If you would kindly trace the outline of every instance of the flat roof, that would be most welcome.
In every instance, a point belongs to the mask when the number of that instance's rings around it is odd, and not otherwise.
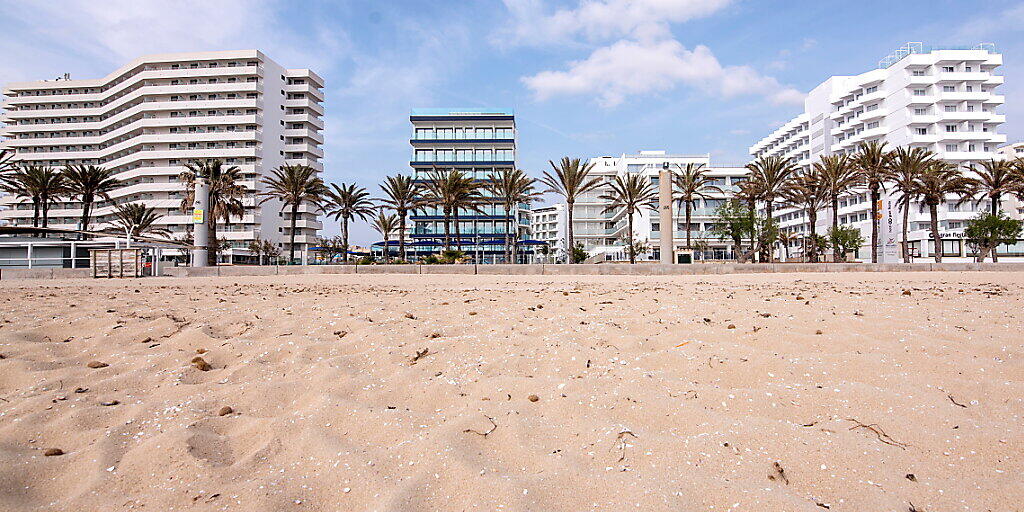
[[[412,116],[462,116],[493,115],[512,116],[515,114],[513,109],[482,107],[460,107],[458,108],[414,108],[410,111]]]

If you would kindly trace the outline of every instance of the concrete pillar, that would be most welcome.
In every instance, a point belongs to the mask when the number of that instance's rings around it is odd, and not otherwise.
[[[674,251],[674,222],[672,212],[672,185],[672,174],[668,167],[668,163],[665,163],[659,173],[659,212],[660,234],[660,262],[663,264],[671,264],[675,263]]]
[[[27,247],[27,266],[29,269],[33,268],[33,244],[28,242]]]
[[[70,245],[71,257],[71,268],[77,268],[77,258],[76,243],[72,241]]]
[[[206,216],[214,214],[209,208],[209,185],[205,179],[196,177],[195,182],[195,189],[193,205],[193,244],[195,248],[192,251],[192,263],[194,267],[208,267],[208,255],[210,235]]]

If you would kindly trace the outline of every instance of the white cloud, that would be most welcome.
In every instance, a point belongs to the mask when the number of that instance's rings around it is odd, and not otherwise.
[[[955,34],[957,39],[976,42],[983,42],[976,39],[991,37],[1003,32],[1015,32],[1020,30],[1020,26],[1024,21],[1024,4],[1019,4],[997,13],[985,13],[967,21],[960,26]]]
[[[235,49],[261,49],[284,66],[307,67],[321,72],[332,64],[331,54],[346,46],[345,34],[338,31],[316,30],[312,33],[295,33],[282,26],[276,18],[277,10],[285,4],[280,0],[180,0],[173,2],[158,0],[70,0],[34,3],[31,7],[5,7],[1,17],[5,20],[0,40],[6,48],[12,42],[21,42],[25,48],[7,56],[14,57],[0,66],[6,80],[28,80],[52,76],[68,70],[85,71],[83,64],[105,64],[109,72],[133,59],[146,54]]]
[[[782,86],[774,78],[762,75],[748,66],[722,66],[707,46],[699,45],[690,51],[674,39],[655,40],[621,40],[609,46],[599,48],[584,60],[572,62],[566,71],[544,71],[532,76],[522,78],[523,83],[533,92],[538,100],[567,95],[595,95],[600,106],[611,107],[620,104],[629,96],[669,90],[681,84],[691,86],[711,95],[726,98],[742,95],[755,95],[764,96],[774,103],[797,103],[803,100],[803,94],[794,89]]]
[[[728,5],[732,0],[580,0],[576,8],[559,9],[549,14],[541,0],[503,0],[515,20],[508,30],[499,32],[496,40],[500,46],[508,44],[535,45],[571,40],[580,35],[591,41],[605,41],[625,36],[636,37],[650,37],[654,35],[667,35],[669,23],[680,23],[714,14]]]

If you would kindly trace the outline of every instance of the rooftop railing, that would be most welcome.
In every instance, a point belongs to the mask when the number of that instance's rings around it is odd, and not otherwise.
[[[908,42],[880,61],[878,65],[879,69],[886,69],[902,59],[908,55],[915,54],[925,54],[943,50],[981,50],[990,53],[998,53],[994,43],[981,43],[973,46],[967,45],[925,45],[920,42]]]

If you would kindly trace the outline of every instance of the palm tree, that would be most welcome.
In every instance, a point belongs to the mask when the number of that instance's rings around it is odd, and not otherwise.
[[[425,197],[427,204],[440,209],[443,217],[445,249],[451,249],[451,224],[454,220],[457,249],[461,249],[459,210],[478,210],[481,197],[480,192],[482,185],[460,169],[443,169],[433,168],[428,175],[428,179],[425,184],[426,193]]]
[[[30,199],[33,205],[33,227],[41,227],[48,227],[48,215],[50,204],[55,202],[57,198],[67,192],[65,176],[51,167],[29,165],[20,168],[5,176],[0,186],[4,192]]]
[[[400,174],[386,177],[384,184],[380,186],[386,197],[379,199],[381,203],[395,211],[398,217],[399,251],[401,259],[406,262],[407,258],[405,243],[406,221],[409,212],[417,210],[425,205],[425,201],[421,194],[422,189],[411,176]]]
[[[790,245],[795,241],[799,239],[797,233],[793,231],[784,230],[780,230],[779,235],[779,240],[783,245],[785,257],[787,261],[790,259]]]
[[[332,184],[325,192],[325,212],[336,220],[341,222],[343,251],[343,261],[348,261],[349,245],[349,224],[352,220],[357,218],[365,220],[374,212],[375,206],[365,188],[352,184]]]
[[[847,155],[829,155],[821,157],[820,161],[815,163],[814,167],[826,185],[828,198],[832,212],[832,233],[837,232],[839,224],[839,196],[859,184],[859,176]],[[833,261],[841,261],[840,248],[833,246]]]
[[[867,187],[869,191],[871,213],[870,217],[872,226],[871,245],[872,263],[878,263],[878,246],[879,226],[878,221],[879,217],[878,204],[880,200],[880,194],[889,178],[889,160],[892,156],[885,148],[887,143],[876,141],[868,141],[860,145],[858,151],[853,157],[853,161],[859,176],[859,182]]]
[[[539,198],[541,194],[534,189],[535,179],[531,178],[523,171],[519,169],[503,169],[496,173],[491,173],[485,187],[493,196],[501,201],[505,214],[505,231],[504,235],[505,247],[505,262],[513,262],[513,240],[512,236],[513,216],[517,214],[518,204],[529,203]]]
[[[898,147],[893,151],[889,164],[888,179],[892,181],[894,191],[900,194],[897,200],[897,207],[902,210],[902,252],[905,264],[910,262],[910,257],[908,243],[908,233],[909,213],[911,205],[919,196],[918,186],[921,175],[934,161],[934,153],[924,148],[917,147],[909,149],[902,147]]]
[[[691,250],[691,218],[693,205],[697,198],[710,199],[708,192],[716,192],[722,195],[723,191],[720,187],[713,185],[714,178],[708,175],[703,163],[687,163],[684,167],[676,163],[679,172],[672,174],[673,184],[680,195],[678,200],[685,210],[686,250]],[[661,226],[661,236],[673,236],[672,226]]]
[[[113,172],[106,168],[90,165],[71,165],[64,168],[62,172],[65,179],[68,194],[72,199],[76,198],[82,202],[82,213],[80,223],[80,230],[87,231],[91,218],[92,209],[97,197],[106,200],[110,200],[109,193],[119,186],[119,181],[113,177]],[[84,234],[80,234],[80,238],[84,238]]]
[[[461,251],[462,244],[460,212],[465,212],[482,213],[482,197],[483,183],[474,179],[470,175],[458,170],[459,176],[453,180],[454,187],[452,190],[452,220],[454,227],[454,232],[456,243],[456,250]]]
[[[756,255],[758,239],[756,216],[756,203],[760,196],[759,186],[757,182],[747,179],[740,184],[738,189],[733,195],[735,199],[746,206],[751,243],[750,257],[752,261]],[[741,261],[745,261],[745,257],[740,258],[741,252],[736,255]]]
[[[384,244],[384,258],[386,263],[390,263],[390,246],[389,248],[390,235],[399,228],[399,223],[398,216],[394,214],[388,215],[382,210],[378,211],[377,215],[372,221],[372,227],[382,235]]]
[[[17,168],[17,163],[15,160],[15,152],[8,150],[0,150],[0,177],[5,173],[15,171]]]
[[[979,203],[983,197],[990,200],[990,214],[995,215],[1001,210],[1001,197],[1005,194],[1011,193],[1020,186],[1018,174],[1014,172],[1012,161],[991,159],[980,163],[982,169],[972,168],[974,176],[969,179],[974,189],[976,194],[980,194]]]
[[[745,166],[750,170],[750,181],[759,193],[759,199],[765,202],[765,210],[768,221],[773,221],[774,203],[783,193],[791,176],[799,169],[790,159],[777,156],[761,157]],[[772,244],[765,244],[762,248],[762,259],[768,261],[772,259],[773,248]]]
[[[972,192],[972,183],[961,172],[955,164],[937,160],[926,167],[919,177],[917,189],[924,202],[928,206],[930,215],[932,236],[934,243],[934,261],[940,264],[942,260],[942,246],[939,232],[938,213],[937,208],[939,204],[945,202],[947,195],[953,194],[958,195],[963,199],[970,196]]]
[[[633,216],[641,207],[646,206],[653,208],[658,198],[657,192],[648,178],[638,174],[628,174],[624,180],[621,176],[616,176],[614,181],[609,184],[609,191],[599,197],[610,202],[603,212],[613,212],[620,209],[624,209],[627,215],[627,234],[629,259],[631,264],[635,264],[635,247],[633,237]]]
[[[802,172],[791,178],[782,192],[783,199],[788,205],[805,210],[808,216],[810,239],[808,260],[813,263],[818,261],[819,238],[816,231],[817,215],[818,210],[828,201],[830,194],[830,187],[818,166],[814,166],[809,170]]]
[[[294,261],[296,228],[299,207],[305,203],[311,204],[319,208],[325,189],[324,183],[314,168],[306,165],[283,165],[272,170],[272,175],[263,178],[262,183],[267,189],[259,195],[264,196],[259,205],[273,199],[282,201],[282,210],[290,206],[289,262]]]
[[[226,167],[220,159],[206,159],[204,160],[193,160],[185,165],[186,170],[179,175],[179,180],[185,184],[185,193],[180,207],[185,211],[190,211],[194,203],[196,179],[205,179],[209,189],[208,211],[206,218],[210,240],[208,255],[208,264],[216,267],[220,248],[217,242],[217,227],[218,219],[223,219],[227,224],[232,216],[240,217],[246,212],[242,200],[248,191],[240,182],[243,178],[240,169],[236,166]]]
[[[567,225],[566,252],[568,256],[567,261],[571,263],[574,245],[573,224],[573,208],[576,201],[580,196],[601,186],[601,180],[597,177],[590,178],[590,173],[596,163],[584,164],[578,159],[571,159],[567,157],[563,157],[557,166],[553,161],[548,160],[555,174],[544,171],[541,181],[547,188],[546,192],[554,192],[564,197],[566,202]]]
[[[163,216],[156,212],[155,208],[147,207],[142,203],[127,203],[116,206],[114,214],[114,229],[128,237],[136,237],[144,235],[162,235],[169,238],[171,232],[155,223]]]

